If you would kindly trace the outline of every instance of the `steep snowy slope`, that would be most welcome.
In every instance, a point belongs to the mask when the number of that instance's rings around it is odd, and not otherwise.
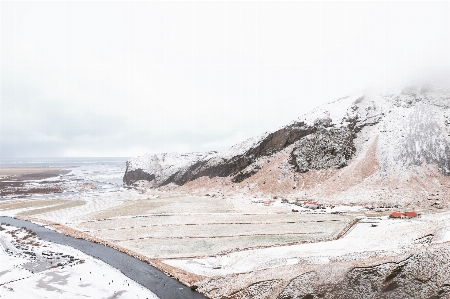
[[[226,192],[260,193],[270,195],[281,195],[299,199],[308,198],[326,199],[334,201],[366,202],[383,200],[396,203],[401,202],[426,199],[435,193],[439,193],[437,205],[442,205],[447,198],[446,191],[450,184],[450,127],[450,90],[428,87],[410,87],[397,91],[383,93],[370,91],[343,98],[319,107],[277,131],[247,140],[222,153],[162,154],[133,158],[128,163],[123,182],[131,184],[139,180],[145,180],[158,187],[173,183],[185,189],[221,189]]]
[[[138,180],[146,180],[152,182],[155,186],[167,184],[173,181],[177,181],[179,177],[184,175],[192,165],[195,165],[215,155],[217,152],[207,152],[205,153],[172,153],[150,154],[130,159],[127,163],[126,174],[124,179],[127,183]]]

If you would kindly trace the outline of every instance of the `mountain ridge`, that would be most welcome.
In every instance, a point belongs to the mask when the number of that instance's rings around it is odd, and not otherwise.
[[[450,90],[427,86],[403,88],[399,91],[381,93],[370,90],[344,97],[319,107],[275,131],[242,142],[221,153],[214,152],[182,154],[157,154],[133,158],[128,161],[123,183],[128,185],[144,181],[154,188],[179,188],[183,190],[213,190],[218,188],[227,193],[264,194],[268,196],[279,195],[294,199],[299,198],[323,199],[325,195],[331,201],[371,202],[390,199],[394,202],[411,202],[418,197],[422,199],[437,190],[445,195],[438,205],[445,204],[450,172]],[[410,188],[403,200],[397,192],[398,188]],[[276,169],[270,160],[281,158]],[[387,188],[390,192],[377,192],[382,188]],[[336,181],[342,181],[341,185],[333,187]],[[343,177],[349,178],[344,183]],[[416,184],[410,187],[413,180]]]

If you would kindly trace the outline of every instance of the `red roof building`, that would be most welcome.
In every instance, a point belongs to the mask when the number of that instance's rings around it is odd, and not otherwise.
[[[405,216],[405,214],[401,212],[392,212],[389,217],[392,218],[401,218]]]
[[[409,218],[416,217],[419,215],[415,212],[413,211],[409,211],[411,212],[405,212],[405,216]]]

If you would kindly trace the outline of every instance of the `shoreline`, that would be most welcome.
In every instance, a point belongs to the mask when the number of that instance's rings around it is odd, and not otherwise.
[[[7,220],[12,220],[3,218],[0,225],[0,257],[2,267],[0,273],[0,297],[5,299],[24,298],[34,298],[38,299],[53,298],[57,296],[74,299],[83,297],[94,298],[113,298],[160,299],[146,287],[127,277],[119,270],[98,259],[71,246],[49,241],[39,236],[32,230],[28,229],[17,223],[10,224]]]
[[[64,167],[49,167],[51,166],[45,167],[22,167],[18,166],[20,167],[0,167],[0,179],[4,179],[9,177],[13,177],[27,175],[39,174],[47,172],[52,172],[56,170],[65,170],[70,171]]]
[[[194,291],[196,282],[206,278],[202,276],[189,273],[185,271],[165,264],[159,261],[152,259],[150,259],[140,254],[119,246],[113,244],[109,242],[91,236],[84,233],[60,224],[50,221],[28,217],[21,216],[9,217],[2,216],[2,217],[17,221],[25,221],[33,225],[41,227],[48,230],[45,226],[48,226],[55,231],[56,234],[91,243],[105,246],[129,257],[136,259],[161,272],[164,277],[159,277],[156,286],[153,286],[153,289],[149,287],[147,281],[139,281],[127,275],[126,271],[132,271],[132,269],[125,269],[119,268],[113,265],[106,260],[98,256],[92,255],[85,251],[68,244],[62,244],[79,250],[92,257],[100,260],[112,267],[120,271],[126,276],[145,287],[162,299],[167,298],[173,298],[170,296],[166,297],[160,294],[158,287],[158,284],[161,285],[161,278],[165,279],[164,287],[175,282],[184,286],[188,292],[183,297],[180,293],[182,288],[178,287],[171,290],[169,286],[169,292],[176,292],[177,298],[207,298],[202,294]],[[150,276],[154,279],[155,273]],[[50,240],[48,241],[55,243],[54,241]],[[168,269],[171,269],[170,273]]]
[[[110,242],[90,235],[80,231],[55,222],[31,217],[17,215],[17,216],[11,218],[30,222],[37,225],[48,226],[58,232],[70,237],[84,240],[109,247],[145,262],[163,272],[166,276],[175,278],[178,281],[188,287],[192,287],[197,282],[206,278],[205,276],[197,275],[169,265],[164,263],[157,259],[152,259],[129,249],[122,247]]]

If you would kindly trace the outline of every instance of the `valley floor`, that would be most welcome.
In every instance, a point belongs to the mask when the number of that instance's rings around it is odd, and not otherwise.
[[[206,194],[183,193],[157,191],[145,188],[128,189],[111,182],[106,174],[74,170],[73,176],[86,176],[96,188],[81,192],[65,192],[58,196],[0,200],[0,215],[24,218],[45,224],[69,234],[103,241],[112,246],[116,246],[131,254],[145,257],[149,262],[211,298],[277,298],[302,274],[314,271],[323,284],[332,284],[342,280],[348,271],[355,267],[372,266],[388,262],[397,262],[425,249],[444,244],[450,240],[450,212],[429,214],[425,211],[420,217],[412,219],[388,219],[389,210],[375,212],[356,206],[340,206],[312,211],[273,198],[269,204],[266,198],[261,198],[237,195],[210,196]],[[12,269],[21,261],[8,257]],[[76,276],[78,272],[70,274],[66,277]]]

